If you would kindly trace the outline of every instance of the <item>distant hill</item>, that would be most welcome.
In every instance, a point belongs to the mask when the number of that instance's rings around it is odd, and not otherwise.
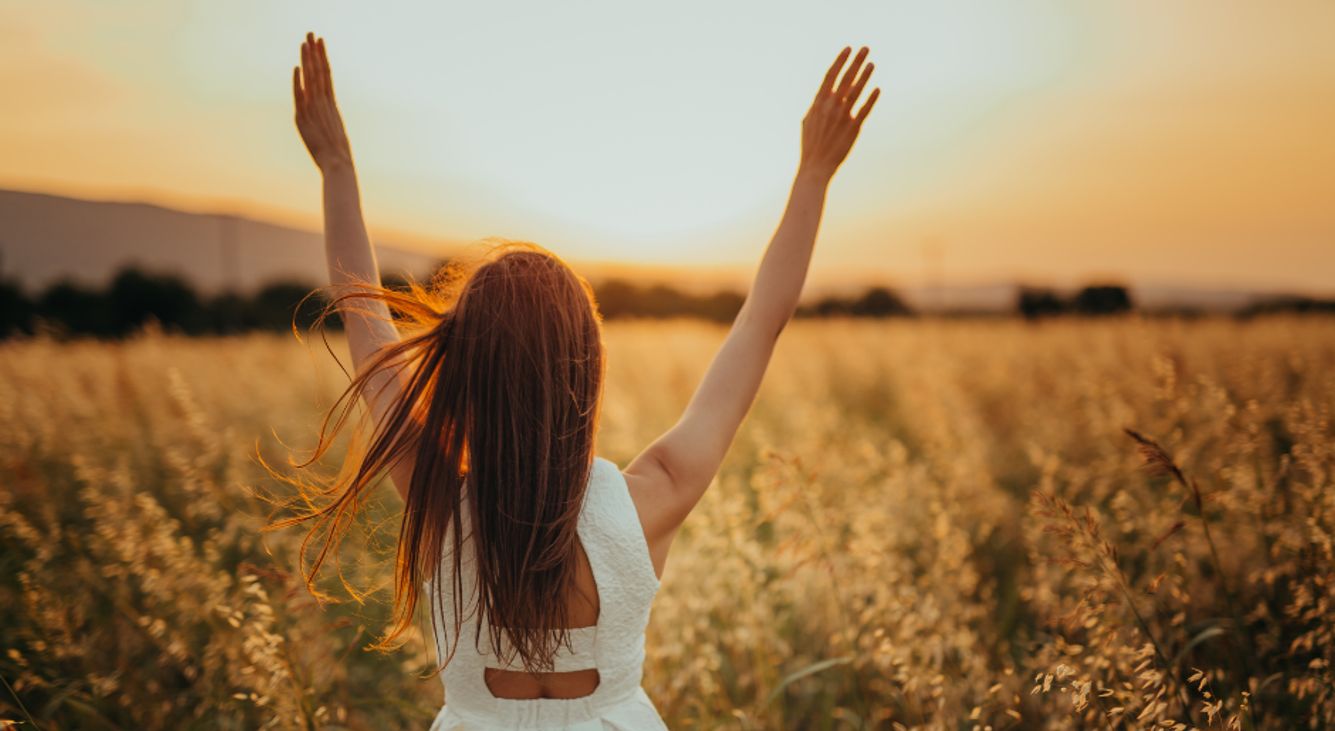
[[[94,201],[0,189],[0,275],[16,279],[31,292],[66,277],[90,285],[102,285],[122,266],[133,264],[149,271],[180,274],[202,292],[213,293],[229,289],[249,293],[270,282],[286,279],[319,284],[327,278],[321,234],[230,215],[190,213],[149,204]],[[408,273],[423,277],[433,270],[436,258],[390,245],[377,244],[378,259],[385,274]]]
[[[150,204],[92,201],[31,192],[0,190],[0,277],[15,279],[31,293],[66,277],[87,285],[102,286],[121,267],[132,264],[148,271],[181,275],[203,294],[212,294],[229,289],[247,295],[268,283],[285,280],[317,284],[326,281],[322,234],[231,215],[191,213]],[[685,264],[670,267],[604,262],[575,262],[578,269],[596,284],[615,278],[640,283],[662,283],[689,293],[707,295],[723,290],[742,291],[751,269],[710,270]],[[919,312],[1001,312],[1014,310],[1018,289],[1016,283],[994,283],[899,287],[902,299]],[[1212,289],[1127,281],[1134,304],[1147,310],[1182,309],[1232,311],[1282,293],[1237,289]],[[385,275],[410,273],[421,278],[430,274],[440,262],[434,257],[383,241],[376,248]],[[828,287],[808,289],[808,298],[852,293]],[[1060,290],[1073,290],[1086,282],[1072,282]]]

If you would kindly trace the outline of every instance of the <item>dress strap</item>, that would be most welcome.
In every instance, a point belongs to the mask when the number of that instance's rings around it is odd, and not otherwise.
[[[651,600],[659,587],[659,581],[655,573],[639,515],[623,475],[617,465],[603,458],[595,458],[580,522],[580,537],[594,571],[599,593],[600,606],[604,609]]]

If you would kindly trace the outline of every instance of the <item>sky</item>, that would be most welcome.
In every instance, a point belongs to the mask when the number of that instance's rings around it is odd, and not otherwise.
[[[536,241],[575,261],[749,272],[774,230],[795,169],[801,117],[832,57],[845,45],[870,45],[882,97],[832,188],[812,272],[817,281],[974,284],[1011,280],[1068,287],[1093,280],[1330,292],[1335,282],[1335,3],[1323,0],[1258,3],[1235,0],[955,2],[730,0],[513,2],[274,0],[0,0],[0,187],[238,213],[311,228],[319,223],[319,181],[291,122],[290,74],[305,30],[325,35],[373,234],[433,251],[492,236]]]

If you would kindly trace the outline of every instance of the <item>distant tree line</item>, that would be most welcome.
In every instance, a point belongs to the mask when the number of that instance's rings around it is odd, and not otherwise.
[[[1062,315],[1096,316],[1124,314],[1135,310],[1135,305],[1127,289],[1120,285],[1103,284],[1084,287],[1070,296],[1063,296],[1053,289],[1029,287],[1020,287],[1016,301],[1016,312],[1030,320]],[[1335,299],[1325,299],[1302,296],[1272,296],[1258,299],[1232,311],[1235,317],[1244,318],[1283,313],[1306,314],[1335,314]],[[1187,317],[1207,314],[1207,310],[1185,306],[1159,308],[1148,311],[1147,315]]]
[[[1238,315],[1244,318],[1285,312],[1290,313],[1319,314],[1335,314],[1335,299],[1323,299],[1299,296],[1281,296],[1258,301],[1250,304],[1239,311]]]
[[[150,273],[132,267],[120,270],[104,288],[94,288],[68,280],[55,283],[31,298],[13,281],[0,281],[0,337],[34,333],[39,327],[56,333],[102,337],[123,337],[153,322],[168,330],[190,334],[228,334],[256,330],[279,330],[292,328],[294,317],[299,328],[312,325],[324,303],[316,297],[302,301],[314,288],[300,282],[274,282],[247,296],[228,292],[210,297],[200,295],[185,279],[174,275]]]
[[[868,288],[863,294],[855,297],[826,297],[799,308],[798,317],[893,317],[914,315],[915,311],[891,288],[877,286]]]
[[[169,331],[199,335],[218,335],[260,330],[306,329],[314,323],[325,303],[321,296],[308,296],[317,288],[305,282],[283,281],[272,283],[249,295],[226,293],[202,296],[183,277],[128,268],[121,269],[105,287],[97,288],[70,281],[57,282],[31,297],[14,281],[0,280],[0,338],[37,332],[114,338],[126,336],[153,322]],[[594,288],[600,309],[606,319],[687,317],[729,323],[744,303],[744,295],[727,289],[698,295],[661,284],[639,284],[621,279],[609,279]],[[1134,303],[1126,287],[1110,283],[1084,287],[1068,295],[1046,288],[1020,287],[1013,311],[1029,320],[1066,315],[1092,316],[1117,315],[1133,311]],[[854,317],[871,318],[913,316],[915,312],[894,289],[872,286],[856,296],[827,296],[799,307],[797,317]],[[1288,297],[1258,301],[1235,313],[1244,317],[1286,312],[1335,314],[1335,300]],[[386,286],[403,287],[404,280],[387,278]],[[327,326],[336,329],[341,325],[337,317],[328,319]]]
[[[594,288],[600,310],[606,319],[629,317],[664,318],[671,317],[694,317],[720,322],[731,322],[741,308],[746,296],[730,289],[707,294],[691,294],[663,284],[641,285],[619,279],[611,279]],[[913,311],[895,291],[884,287],[871,287],[857,297],[829,296],[800,307],[797,313],[798,317],[883,317],[912,315]]]
[[[169,331],[195,335],[219,335],[261,330],[305,329],[315,322],[325,302],[320,296],[307,297],[316,287],[300,281],[274,282],[247,296],[229,292],[210,296],[201,295],[182,277],[128,267],[120,270],[106,286],[98,288],[67,280],[55,283],[31,297],[14,281],[0,280],[0,338],[43,331],[58,334],[113,338],[126,336],[152,322]],[[687,317],[723,322],[732,321],[744,302],[743,294],[727,290],[695,295],[663,284],[643,285],[612,278],[594,288],[600,309],[606,319]],[[907,315],[913,312],[893,290],[875,286],[859,296],[850,298],[828,297],[802,307],[798,316],[817,317],[839,316],[872,317]],[[403,286],[403,280],[387,278],[387,286]],[[327,325],[338,328],[338,318],[329,318]]]
[[[605,319],[616,319],[630,317],[660,318],[677,317],[692,317],[721,322],[731,321],[740,309],[745,297],[733,291],[723,290],[709,294],[695,294],[684,292],[663,284],[641,285],[620,279],[609,279],[594,288],[600,311]]]
[[[1134,310],[1133,301],[1126,287],[1119,285],[1104,284],[1083,287],[1070,297],[1064,296],[1051,288],[1020,287],[1016,302],[1016,311],[1028,320],[1067,314],[1090,316],[1100,316],[1124,314]]]

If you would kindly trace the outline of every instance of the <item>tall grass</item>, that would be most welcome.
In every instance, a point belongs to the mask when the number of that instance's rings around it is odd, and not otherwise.
[[[796,323],[785,335],[761,395],[719,478],[675,544],[651,626],[645,686],[673,728],[1276,729],[1335,727],[1335,434],[1335,320],[1287,318],[1250,321],[997,323]],[[386,624],[397,499],[385,488],[339,556],[347,579],[370,595],[359,603],[332,581],[326,588],[339,602],[321,605],[306,592],[295,570],[300,531],[263,533],[271,507],[260,497],[283,489],[259,467],[313,446],[318,417],[346,381],[321,348],[270,335],[199,341],[148,334],[124,343],[29,341],[0,345],[0,687],[0,717],[44,728],[424,728],[442,700],[426,641],[418,636],[396,655],[364,650]],[[622,465],[676,418],[723,331],[707,324],[617,324],[607,327],[611,369],[598,451]]]

